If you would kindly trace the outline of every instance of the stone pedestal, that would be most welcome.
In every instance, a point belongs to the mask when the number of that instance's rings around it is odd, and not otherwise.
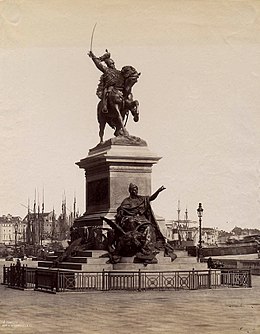
[[[76,220],[75,226],[101,226],[105,227],[99,216],[105,216],[106,218],[113,219],[119,206],[124,198],[129,196],[128,188],[130,183],[134,183],[138,186],[140,195],[147,195],[151,194],[151,180],[152,166],[160,160],[160,157],[150,151],[145,141],[136,137],[127,138],[123,137],[117,137],[109,140],[102,144],[97,145],[96,147],[90,150],[88,156],[76,163],[81,168],[85,170],[86,184],[86,211],[83,216]]]

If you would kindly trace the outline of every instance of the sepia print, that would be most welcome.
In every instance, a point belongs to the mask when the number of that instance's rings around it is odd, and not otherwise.
[[[260,77],[260,5],[258,1],[160,0],[99,0],[1,0],[0,4],[1,112],[0,263],[0,333],[98,333],[102,334],[155,333],[252,333],[260,333],[260,234],[259,159],[260,137],[259,133]]]

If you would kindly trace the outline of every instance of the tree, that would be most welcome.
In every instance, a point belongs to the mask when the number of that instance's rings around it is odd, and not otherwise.
[[[243,234],[243,229],[239,227],[235,226],[237,227],[234,227],[232,231],[231,231],[233,235],[235,235],[239,236]]]

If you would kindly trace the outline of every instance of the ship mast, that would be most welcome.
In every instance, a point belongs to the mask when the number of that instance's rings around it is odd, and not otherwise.
[[[178,233],[178,238],[181,243],[180,225],[180,214],[181,210],[180,209],[180,200],[178,200],[178,207],[177,211],[178,217],[177,227]]]
[[[42,198],[42,205],[41,212],[42,210],[41,214],[40,229],[40,242],[41,246],[43,244],[43,240],[44,226],[44,189],[43,187]]]

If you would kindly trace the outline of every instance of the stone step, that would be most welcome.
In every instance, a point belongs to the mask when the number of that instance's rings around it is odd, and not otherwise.
[[[106,262],[110,259],[108,258],[87,258],[87,264],[91,265],[102,264],[106,264]]]
[[[197,263],[197,259],[194,257],[177,257],[174,261],[174,263],[184,263],[188,264]]]
[[[156,256],[156,260],[157,259],[159,264],[165,264],[169,263],[170,264],[172,262],[170,257],[160,257]]]
[[[52,261],[57,259],[59,257],[56,255],[50,255],[46,257],[46,261]]]
[[[78,270],[82,270],[82,264],[80,263],[62,262],[58,264],[57,263],[57,268],[65,269]],[[42,268],[51,268],[53,263],[52,261],[39,261],[38,263],[38,267]]]
[[[195,270],[206,270],[207,266],[203,263],[195,263],[194,265],[180,264],[174,264],[174,262],[173,262],[169,264],[148,264],[146,267],[144,264],[134,263],[121,263],[113,264],[113,269],[116,270],[120,270],[127,271],[129,270],[134,271],[138,271],[139,269],[144,270],[148,270],[155,271],[159,270],[160,271],[175,271],[179,270],[190,271],[194,269]]]
[[[142,270],[173,270],[170,264],[149,264],[145,265],[141,263],[116,263],[118,264],[113,264],[113,270],[117,271],[138,271],[139,269]]]
[[[76,256],[78,257],[73,257],[67,260],[64,260],[63,263],[85,264],[95,265],[106,264],[109,258],[107,257],[99,258],[98,256],[97,258],[91,257],[82,257]],[[186,266],[189,265],[190,268],[192,265],[197,263],[196,258],[177,258],[173,261],[175,266],[176,265],[178,264]],[[57,260],[57,256],[49,256],[45,261],[41,261],[39,262],[39,266],[43,267],[51,267],[52,263],[56,258]],[[158,263],[159,265],[163,265],[165,264],[167,265],[172,263],[171,258],[169,257],[165,257],[161,255],[157,254],[156,259],[157,257]],[[130,258],[129,257],[129,261],[125,261],[123,262],[129,263],[133,263],[133,259],[134,257]],[[128,258],[122,258],[122,262],[123,260]]]
[[[79,251],[77,252],[77,256],[82,257],[87,257],[98,258],[102,255],[106,254],[108,252],[104,250],[86,250],[84,251]]]
[[[103,250],[85,250],[83,251],[77,251],[76,253],[78,257],[99,257],[99,256],[107,253],[107,251]],[[65,252],[63,251],[57,251],[54,255],[50,255],[46,256],[49,258],[57,257],[63,254]]]
[[[58,250],[60,251],[55,251],[54,257],[55,256],[59,256],[63,254],[65,252],[62,250]]]
[[[63,270],[82,271],[92,272],[106,270],[113,270],[134,271],[134,270],[138,271],[139,269],[144,270],[174,271],[178,270],[182,270],[189,271],[193,269],[196,270],[207,270],[207,263],[196,263],[192,264],[186,263],[177,263],[173,262],[167,263],[149,264],[146,266],[141,263],[126,263],[108,264],[106,263],[107,259],[103,258],[101,259],[88,259],[91,263],[81,263],[65,262],[59,263],[57,268],[52,268],[52,261],[39,261],[38,266],[40,268],[65,269]]]
[[[198,270],[206,270],[208,269],[206,264],[204,263],[196,263],[198,262],[190,264],[188,263],[176,263],[174,268],[176,268],[173,270],[193,270],[191,269]]]
[[[82,272],[80,271],[79,271],[71,269],[54,268],[53,268],[42,267],[38,269],[42,270],[40,271],[45,271],[45,270],[49,272],[50,271],[55,271],[66,272],[73,273],[78,272]]]
[[[108,258],[103,258],[81,257],[73,257],[67,260],[62,261],[64,262],[77,263],[88,264],[104,264],[110,259]]]
[[[188,257],[188,252],[186,251],[178,250],[174,250],[174,252],[177,256],[178,257]]]
[[[102,255],[107,253],[105,252],[101,251],[95,251],[98,253],[92,253],[92,251],[82,251],[77,253],[77,256],[72,257],[69,261],[65,260],[64,262],[86,263],[105,263],[108,259],[108,257],[104,257],[100,258],[99,256],[91,256],[100,254]],[[183,263],[194,263],[197,261],[196,258],[192,257],[177,257],[174,261],[174,262]],[[159,263],[170,263],[172,259],[168,256],[164,256],[164,252],[160,252],[160,253],[156,255],[156,257]],[[52,255],[46,257],[46,261],[52,261],[56,260],[59,256]]]
[[[158,259],[166,257],[164,256],[164,252],[162,251],[160,251],[156,256],[157,260]]]
[[[87,257],[83,257],[75,256],[77,257],[72,257],[68,259],[70,260],[64,260],[63,262],[78,263],[86,263],[88,262],[88,258]]]
[[[76,253],[78,257],[92,257],[92,251],[77,251]]]
[[[101,264],[82,264],[82,271],[91,272],[102,272],[103,270],[108,271],[109,271],[113,270],[113,266],[112,264],[108,264],[105,263]]]
[[[83,263],[63,262],[59,263],[55,269],[62,269],[78,271],[97,272],[104,270],[112,270],[113,268],[112,264],[106,264],[104,260],[108,261],[106,260],[108,259],[90,259],[95,261],[89,264],[87,263]],[[52,261],[41,261],[37,264],[39,268],[52,268]],[[103,262],[101,261],[97,261],[99,260],[103,260]]]
[[[188,253],[185,251],[181,251],[177,250],[173,252],[178,257],[173,261],[176,263],[195,263],[197,262],[197,258],[195,257],[188,256]],[[159,263],[161,259],[165,258],[164,256],[164,252],[160,252],[156,257],[158,259]]]
[[[87,263],[87,259],[89,258],[86,257],[73,257],[68,260],[64,260],[64,262],[82,263]],[[57,259],[59,257],[55,256],[47,256],[45,261],[53,261]]]
[[[38,263],[38,267],[41,268],[47,268],[52,267],[53,262],[52,261],[48,261],[47,260],[43,261],[39,261]]]

